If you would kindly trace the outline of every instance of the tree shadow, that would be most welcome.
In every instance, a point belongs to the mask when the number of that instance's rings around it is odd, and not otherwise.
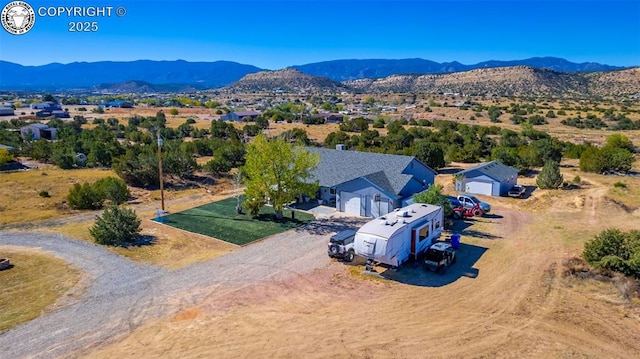
[[[126,248],[133,247],[139,247],[150,246],[156,244],[157,238],[157,237],[150,235],[138,235],[136,239],[133,243],[123,244],[122,246]]]
[[[317,219],[307,224],[296,229],[296,231],[302,231],[317,235],[323,235],[351,229],[356,230],[358,229],[367,222],[371,220],[371,218],[341,217],[339,218],[325,218]]]
[[[426,287],[441,287],[454,282],[463,277],[472,278],[477,278],[481,271],[473,266],[484,254],[489,248],[469,244],[461,243],[459,248],[456,252],[456,263],[438,273],[428,271],[421,260],[410,262],[398,269],[390,268],[385,268],[379,275],[383,278],[410,285]]]

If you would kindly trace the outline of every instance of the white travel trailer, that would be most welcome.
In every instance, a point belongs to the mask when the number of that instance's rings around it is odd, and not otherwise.
[[[393,266],[400,266],[412,256],[416,258],[433,244],[441,234],[444,224],[442,207],[426,204],[416,203],[404,207],[372,220],[364,225],[357,231],[354,242],[356,254],[373,261]]]

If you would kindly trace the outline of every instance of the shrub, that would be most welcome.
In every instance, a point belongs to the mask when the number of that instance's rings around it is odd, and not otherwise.
[[[626,189],[627,188],[627,184],[622,182],[618,182],[620,181],[616,182],[612,185],[616,188],[622,188]]]
[[[103,211],[102,217],[98,216],[94,225],[90,230],[90,233],[96,242],[100,244],[113,246],[130,244],[135,242],[137,235],[140,231],[140,225],[141,221],[133,210],[124,208],[120,209],[117,205],[112,205]]]
[[[48,191],[43,190],[39,192],[39,196],[44,198],[48,198],[50,197],[50,193],[49,195]]]
[[[536,181],[539,188],[544,189],[556,189],[562,185],[563,181],[563,176],[560,172],[558,163],[553,161],[546,162],[541,171],[538,175]]]
[[[102,208],[104,200],[104,198],[102,194],[94,188],[94,186],[88,183],[80,184],[76,183],[71,189],[67,197],[67,202],[71,208],[83,210],[93,210]]]
[[[99,180],[93,184],[94,189],[101,194],[102,198],[111,201],[112,203],[119,204],[126,202],[131,196],[131,194],[126,184],[123,180],[113,177],[108,177]]]
[[[591,240],[585,243],[583,254],[584,259],[590,264],[596,267],[615,271],[633,277],[640,278],[640,231],[633,230],[629,232],[623,232],[618,229],[608,229],[603,231]]]
[[[581,181],[581,177],[577,175],[573,178],[573,182],[576,183],[580,183]]]

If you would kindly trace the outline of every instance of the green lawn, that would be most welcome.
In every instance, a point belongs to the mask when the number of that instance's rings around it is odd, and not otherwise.
[[[262,208],[257,218],[252,218],[249,214],[236,214],[236,198],[230,198],[225,200],[197,207],[181,212],[169,215],[163,218],[165,224],[188,231],[205,235],[239,245],[245,245],[262,238],[298,227],[315,219],[312,215],[303,212],[295,211],[295,219],[291,219],[291,210],[285,210],[283,219],[279,221],[275,219],[273,208],[266,206]]]

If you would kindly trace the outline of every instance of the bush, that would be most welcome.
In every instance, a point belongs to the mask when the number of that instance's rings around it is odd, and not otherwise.
[[[98,216],[94,225],[90,230],[90,233],[96,242],[100,244],[113,246],[130,244],[135,242],[137,235],[140,231],[140,220],[132,209],[120,209],[117,205],[113,205],[103,211],[102,217]]]
[[[562,185],[563,181],[563,176],[560,172],[558,163],[553,161],[546,162],[541,171],[537,176],[536,183],[540,189],[556,189]]]
[[[573,183],[576,183],[577,184],[581,182],[581,177],[577,175],[573,178]]]
[[[49,195],[48,191],[43,190],[39,192],[39,196],[44,198],[48,198],[50,197],[50,193]]]
[[[640,279],[640,231],[634,230],[627,232],[623,232],[618,229],[607,229],[602,232],[593,239],[585,243],[583,254],[584,259],[590,264],[596,267],[614,271]]]
[[[75,183],[67,196],[67,201],[70,207],[74,209],[87,210],[93,210],[102,208],[104,200],[102,193],[94,188],[94,186],[88,183],[81,184]]]
[[[93,184],[94,189],[101,194],[102,198],[111,201],[112,203],[119,204],[126,202],[131,196],[131,194],[126,184],[123,180],[113,177],[108,177],[99,180]]]
[[[618,182],[620,181],[616,182],[612,185],[616,188],[622,188],[626,189],[627,188],[627,184],[622,182]]]

